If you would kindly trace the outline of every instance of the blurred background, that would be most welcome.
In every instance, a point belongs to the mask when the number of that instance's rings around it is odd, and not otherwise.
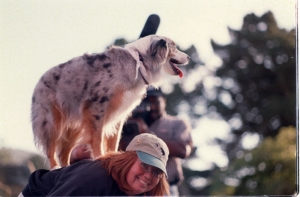
[[[296,167],[298,119],[297,87],[296,22],[296,0],[230,0],[140,1],[99,1],[91,0],[81,1],[77,0],[53,1],[24,0],[10,1],[0,0],[0,41],[1,53],[0,64],[1,68],[0,91],[0,196],[16,196],[24,187],[31,172],[40,168],[48,168],[47,160],[34,145],[30,119],[31,97],[35,86],[42,74],[50,68],[74,57],[87,53],[101,52],[113,44],[122,45],[137,39],[149,15],[158,14],[161,20],[157,34],[172,38],[178,45],[179,49],[191,56],[191,62],[183,69],[184,78],[167,77],[161,88],[167,96],[167,112],[190,121],[193,128],[192,133],[195,149],[192,155],[182,163],[185,175],[185,180],[180,187],[181,195],[207,196],[212,195],[291,195],[298,191]]]

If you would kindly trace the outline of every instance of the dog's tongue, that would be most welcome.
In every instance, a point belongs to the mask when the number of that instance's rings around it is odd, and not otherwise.
[[[180,71],[178,73],[180,78],[184,77],[183,76],[183,72],[181,70],[177,70]]]
[[[180,78],[184,77],[183,76],[183,72],[176,66],[174,66],[175,69]]]
[[[170,62],[170,64],[175,72],[177,73],[177,76],[178,74],[181,79],[183,76],[183,72],[177,67],[177,63],[178,65],[179,63],[177,60],[173,59],[171,59]]]

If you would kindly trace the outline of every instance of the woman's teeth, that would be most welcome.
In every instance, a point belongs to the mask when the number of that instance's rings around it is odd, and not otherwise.
[[[142,184],[146,186],[147,184],[147,183],[138,178],[138,179]]]

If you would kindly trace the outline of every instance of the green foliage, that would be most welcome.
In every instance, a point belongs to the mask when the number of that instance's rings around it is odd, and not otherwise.
[[[269,12],[260,17],[250,14],[245,17],[243,25],[240,31],[229,29],[232,40],[231,44],[223,46],[219,45],[212,41],[212,45],[216,54],[222,58],[224,64],[216,71],[216,76],[221,79],[222,85],[216,88],[218,93],[218,98],[210,102],[208,106],[215,106],[219,114],[232,125],[233,132],[236,136],[238,140],[244,131],[256,133],[262,136],[276,136],[280,127],[292,125],[296,127],[296,43],[295,30],[287,31],[278,27],[272,13]],[[238,120],[242,121],[242,125],[233,125]],[[223,95],[228,95],[230,99],[225,100]],[[234,148],[235,141],[227,150]]]
[[[250,151],[244,151],[243,156],[235,159],[234,161],[230,163],[227,170],[215,169],[213,176],[214,183],[213,181],[211,188],[211,195],[293,195],[296,191],[296,129],[293,127],[285,127],[280,129],[279,134],[274,138],[268,137],[256,148]]]

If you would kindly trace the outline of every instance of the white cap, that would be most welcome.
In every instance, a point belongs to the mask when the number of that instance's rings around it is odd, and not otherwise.
[[[147,133],[143,133],[134,137],[132,141],[129,144],[126,149],[126,151],[136,151],[138,156],[141,161],[149,165],[154,166],[160,169],[167,175],[166,166],[169,154],[169,150],[165,142],[156,136],[152,134]]]

